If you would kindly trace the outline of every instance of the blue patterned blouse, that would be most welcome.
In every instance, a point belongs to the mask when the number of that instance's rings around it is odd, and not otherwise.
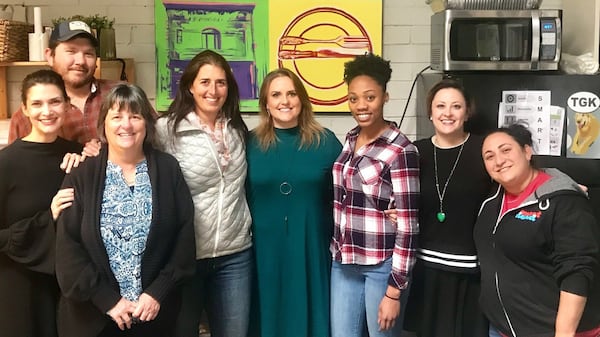
[[[142,292],[141,275],[141,264],[152,219],[152,189],[148,173],[147,162],[144,160],[136,165],[135,184],[133,190],[128,186],[123,176],[121,168],[108,160],[106,172],[105,187],[101,206],[100,225],[101,234],[107,253],[110,266],[119,284],[121,296],[131,301],[137,301]]]

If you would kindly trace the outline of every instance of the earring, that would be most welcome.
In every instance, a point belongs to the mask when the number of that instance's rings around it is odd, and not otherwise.
[[[267,108],[266,107],[266,111],[269,117],[271,116],[270,113],[269,109]]]
[[[432,117],[430,115],[429,120],[432,121]]]

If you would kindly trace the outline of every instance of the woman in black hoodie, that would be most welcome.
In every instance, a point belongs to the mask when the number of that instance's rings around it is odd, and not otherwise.
[[[495,193],[484,201],[474,231],[474,235],[481,266],[482,282],[481,307],[493,326],[504,336],[556,337],[561,336],[600,336],[600,236],[597,223],[586,195],[570,178],[556,170],[538,170],[532,164],[532,145],[531,134],[524,126],[514,125],[491,132],[484,140],[482,152],[486,169],[490,175],[499,185]]]

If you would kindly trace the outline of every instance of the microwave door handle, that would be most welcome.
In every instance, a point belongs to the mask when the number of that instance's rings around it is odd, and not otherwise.
[[[541,38],[541,31],[540,22],[539,11],[532,11],[531,16],[532,24],[531,45],[532,43],[531,60],[531,70],[537,70],[539,67],[539,58]]]

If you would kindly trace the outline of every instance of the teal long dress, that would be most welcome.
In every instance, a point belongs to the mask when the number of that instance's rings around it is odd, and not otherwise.
[[[253,300],[254,320],[253,336],[270,337],[329,337],[329,280],[331,256],[328,249],[333,227],[332,204],[332,166],[341,149],[341,144],[332,132],[326,129],[321,138],[320,144],[299,149],[300,139],[298,127],[290,129],[276,129],[277,143],[266,151],[262,150],[255,135],[251,133],[247,148],[248,171],[247,186],[248,201],[253,221],[253,235],[256,264],[256,284]]]

